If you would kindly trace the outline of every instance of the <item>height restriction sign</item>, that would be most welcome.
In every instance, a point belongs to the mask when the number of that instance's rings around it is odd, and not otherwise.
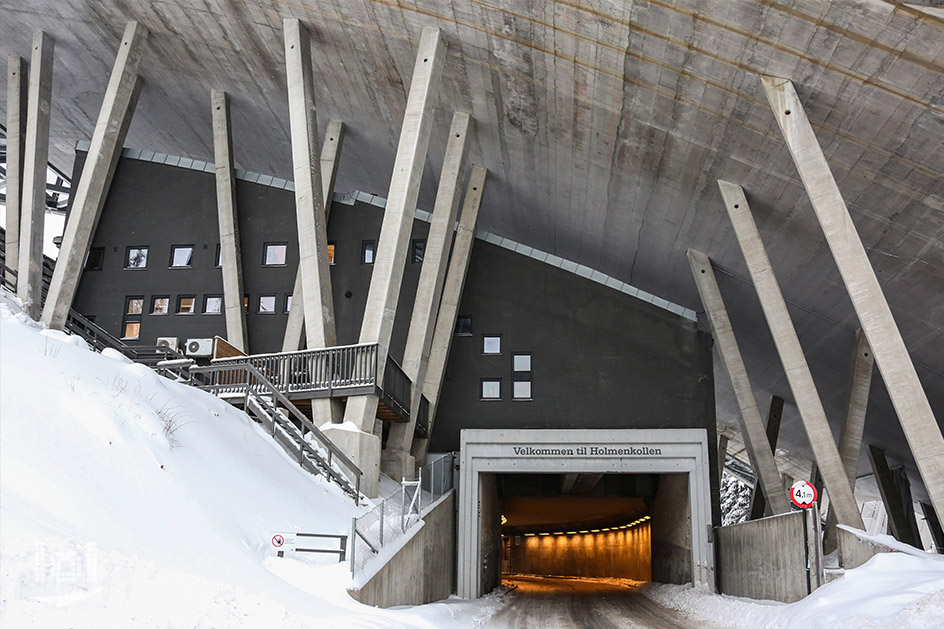
[[[801,480],[794,483],[790,489],[790,498],[793,504],[801,508],[810,508],[817,498],[817,492],[815,487],[807,481]]]

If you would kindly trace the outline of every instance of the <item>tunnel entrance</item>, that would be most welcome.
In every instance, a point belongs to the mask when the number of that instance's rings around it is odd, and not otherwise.
[[[463,430],[462,437],[458,525],[458,594],[472,599],[497,587],[503,575],[535,575],[581,577],[611,577],[679,583],[694,582],[714,586],[707,443],[707,432],[700,429],[656,430],[559,430],[555,431]]]

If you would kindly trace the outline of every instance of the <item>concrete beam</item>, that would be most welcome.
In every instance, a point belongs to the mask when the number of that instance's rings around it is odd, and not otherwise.
[[[439,308],[461,193],[461,177],[468,151],[471,119],[467,113],[456,112],[453,116],[431,223],[428,234],[402,365],[404,372],[413,384],[411,396],[411,409],[418,409],[421,401],[437,313]],[[384,461],[390,462],[383,470],[394,478],[402,478],[413,473],[414,461],[410,453],[414,437],[417,413],[412,411],[409,422],[391,424]]]
[[[743,361],[709,258],[703,253],[689,248],[687,254],[698,291],[715,338],[715,342],[733,387],[740,411],[739,417],[743,438],[755,476],[770,504],[774,515],[790,511],[786,496],[781,486],[781,481],[772,452],[768,446],[765,431]]]
[[[224,91],[213,89],[211,93],[211,100],[218,220],[220,239],[220,260],[222,271],[225,317],[227,341],[242,352],[248,353],[248,345],[238,222],[235,194],[235,179],[229,99]]]
[[[5,239],[5,265],[14,272],[18,269],[21,202],[22,196],[24,147],[26,135],[28,89],[29,85],[28,66],[24,58],[12,54],[8,57],[7,80],[6,153],[6,216]],[[15,281],[12,273],[7,276],[8,281]]]
[[[771,396],[770,404],[765,429],[770,451],[775,454],[778,441],[784,403],[784,400],[778,396]],[[769,515],[773,513],[772,509],[758,488],[756,483],[752,491],[751,503],[751,507],[748,520],[755,520],[764,517],[765,513]]]
[[[26,306],[27,313],[34,319],[39,319],[42,306],[43,243],[46,199],[45,195],[48,164],[48,153],[53,67],[55,40],[41,30],[33,34],[28,86],[26,131],[23,158],[23,173],[19,227],[17,271],[18,275],[17,294]]]
[[[735,184],[719,180],[718,183],[735,233],[743,253],[766,319],[771,332],[820,473],[830,493],[830,499],[840,523],[862,529],[862,521],[822,404],[791,318],[742,188]]]
[[[944,554],[944,529],[939,518],[931,505],[921,501],[921,508],[927,523],[931,535],[934,551],[940,554]]]
[[[485,168],[474,165],[470,173],[442,295],[430,352],[426,375],[423,384],[423,394],[429,402],[429,423],[427,437],[414,439],[411,450],[417,464],[424,465],[428,450],[429,438],[432,434],[438,408],[438,401],[452,340],[474,239],[477,220],[483,194],[487,172]]]
[[[437,28],[428,27],[423,30],[415,64],[384,215],[359,341],[359,343],[378,343],[377,379],[382,382],[394,322],[419,188],[421,182],[432,123],[435,95],[444,62],[445,47]],[[372,395],[354,397],[348,400],[344,420],[353,422],[361,431],[372,433],[379,399]]]
[[[71,208],[42,319],[49,328],[62,329],[68,316],[85,261],[112,179],[143,83],[137,73],[148,29],[137,22],[129,22],[124,31],[93,135],[84,168],[73,195]]]
[[[920,542],[916,543],[912,536],[912,532],[907,520],[905,508],[902,502],[900,493],[886,459],[884,450],[869,443],[867,451],[874,475],[887,513],[892,534],[897,540],[920,548]]]
[[[908,528],[913,545],[917,548],[922,548],[921,538],[918,527],[910,481],[903,465],[891,470],[894,482],[899,494],[905,517],[905,522]]]
[[[324,212],[326,226],[329,220],[332,204],[334,184],[336,180],[339,158],[345,132],[344,124],[338,120],[331,120],[328,124],[322,149],[320,162]],[[303,348],[304,314],[304,309],[300,306],[303,302],[303,282],[300,266],[297,271],[293,294],[293,305],[299,305],[291,309],[288,315],[282,350],[284,352],[295,351]]]
[[[765,92],[790,151],[867,338],[932,503],[938,513],[944,512],[944,440],[901,335],[850,215],[794,88],[789,80],[762,76]]]

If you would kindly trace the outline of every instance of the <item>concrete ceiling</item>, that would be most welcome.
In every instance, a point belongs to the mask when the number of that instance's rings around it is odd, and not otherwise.
[[[717,178],[742,184],[746,191],[836,433],[844,411],[847,377],[857,320],[759,82],[763,73],[793,80],[895,314],[939,422],[944,422],[944,92],[944,17],[939,10],[882,1],[670,0],[268,0],[0,0],[0,46],[5,54],[28,56],[31,31],[44,29],[56,39],[51,161],[69,173],[76,139],[89,139],[125,21],[138,20],[151,29],[141,70],[146,83],[126,145],[201,159],[212,158],[209,89],[224,88],[232,97],[237,166],[290,179],[291,173],[281,27],[282,17],[296,16],[311,26],[321,128],[333,117],[348,127],[336,190],[386,193],[420,29],[438,25],[449,47],[419,206],[431,208],[452,110],[470,111],[477,126],[470,156],[490,173],[479,227],[589,266],[696,311],[702,310],[683,252],[691,246],[707,252],[720,271],[719,279],[761,408],[774,393],[787,399],[780,446],[802,456],[810,450],[717,188]],[[876,370],[866,438],[887,447],[893,464],[904,463],[918,479],[891,404]],[[728,379],[717,365],[719,422],[736,425],[736,411]]]

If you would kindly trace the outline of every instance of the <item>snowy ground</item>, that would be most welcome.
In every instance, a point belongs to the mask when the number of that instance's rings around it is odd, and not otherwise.
[[[333,563],[329,556],[278,559],[270,545],[271,532],[280,530],[346,534],[359,509],[334,486],[301,470],[260,428],[240,412],[216,398],[162,377],[115,354],[95,355],[78,339],[42,329],[22,314],[5,290],[0,297],[0,627],[479,627],[505,603],[502,594],[471,602],[454,598],[430,605],[383,610],[360,605],[345,593],[352,581],[346,565]],[[650,584],[645,595],[664,605],[719,624],[741,627],[944,627],[944,557],[897,553],[880,556],[794,605],[736,599],[691,587]]]

